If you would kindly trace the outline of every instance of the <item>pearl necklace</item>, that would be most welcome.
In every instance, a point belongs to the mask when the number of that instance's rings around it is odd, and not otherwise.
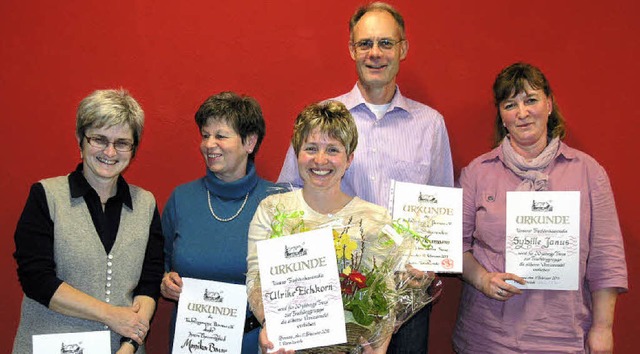
[[[207,190],[208,202],[209,209],[213,217],[217,220],[221,222],[226,222],[230,221],[234,219],[241,213],[245,206],[248,199],[249,192],[246,194],[243,202],[241,206],[237,212],[232,216],[228,218],[221,218],[217,216],[214,212],[211,201],[211,198],[209,190]]]

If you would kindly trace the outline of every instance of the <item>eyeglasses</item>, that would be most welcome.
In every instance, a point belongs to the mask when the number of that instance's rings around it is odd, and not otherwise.
[[[388,51],[394,48],[398,44],[406,40],[404,39],[397,40],[389,39],[380,39],[376,41],[369,39],[364,39],[357,42],[350,42],[351,46],[355,48],[358,53],[365,53],[369,51],[373,48],[376,43],[378,48],[383,51]]]
[[[90,137],[85,135],[85,138],[90,145],[94,147],[102,150],[107,148],[112,143],[116,151],[123,152],[128,152],[132,151],[134,147],[134,143],[127,140],[123,140],[109,141],[106,137],[102,136],[98,136]]]

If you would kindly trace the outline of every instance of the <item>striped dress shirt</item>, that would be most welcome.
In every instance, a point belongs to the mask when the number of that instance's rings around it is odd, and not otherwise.
[[[453,186],[453,166],[448,136],[443,117],[439,112],[425,105],[402,96],[398,87],[386,112],[380,120],[368,107],[356,83],[351,92],[332,99],[344,103],[354,117],[359,134],[358,145],[354,153],[354,159],[342,181],[342,191],[348,194],[388,208],[391,180],[439,186]],[[290,145],[277,183],[290,183],[296,186],[302,186],[302,181],[299,175],[296,155]]]

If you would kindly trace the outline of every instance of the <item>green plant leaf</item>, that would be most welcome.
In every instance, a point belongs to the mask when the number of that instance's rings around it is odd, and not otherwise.
[[[358,323],[364,326],[367,326],[373,323],[373,316],[371,316],[365,313],[361,307],[355,307],[352,311],[354,318],[357,322]]]

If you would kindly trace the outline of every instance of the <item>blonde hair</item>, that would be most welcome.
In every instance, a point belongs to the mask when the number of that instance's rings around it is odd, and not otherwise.
[[[345,148],[348,157],[354,152],[358,142],[358,135],[355,123],[351,114],[343,103],[336,101],[325,101],[312,104],[304,108],[295,121],[294,130],[292,140],[292,145],[297,157],[303,144],[314,129],[319,128],[320,132],[326,134],[330,137],[339,141]]]
[[[395,8],[388,4],[383,2],[374,2],[369,4],[359,7],[356,11],[352,16],[349,22],[349,28],[351,40],[353,40],[353,31],[355,27],[360,20],[366,13],[376,11],[381,11],[389,13],[393,17],[397,24],[400,31],[401,37],[403,40],[405,37],[405,24],[404,20],[402,16]]]

